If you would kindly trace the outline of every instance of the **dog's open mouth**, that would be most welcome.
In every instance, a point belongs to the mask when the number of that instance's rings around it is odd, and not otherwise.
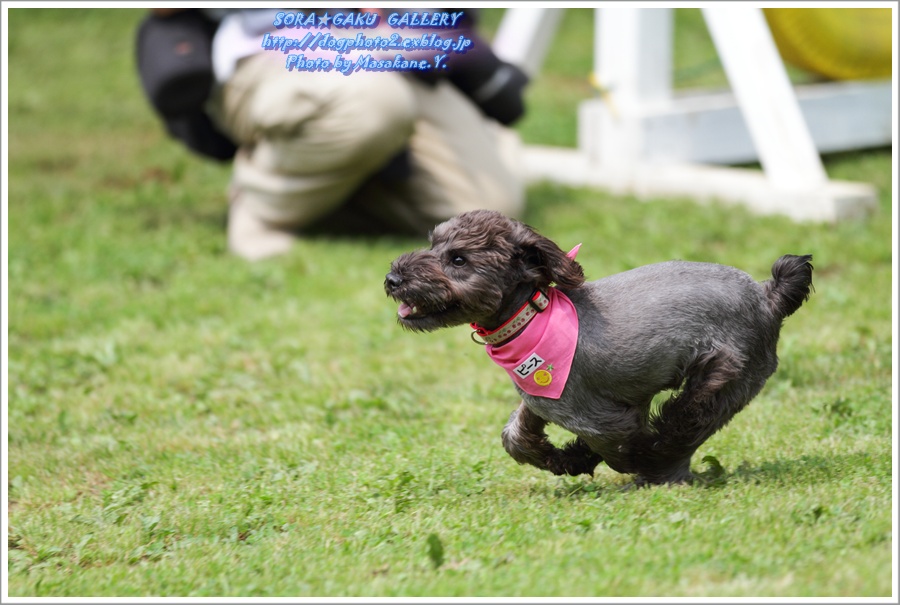
[[[435,307],[426,307],[421,303],[417,303],[401,300],[398,308],[397,315],[399,320],[407,325],[418,324],[423,321],[427,323],[435,322],[439,322],[455,309],[455,305]]]
[[[402,300],[398,310],[398,315],[401,319],[405,319],[419,315],[419,307],[413,304],[412,305]]]
[[[447,311],[447,308],[423,309],[420,305],[404,301],[400,301],[400,305],[398,309],[398,315],[400,319],[413,319],[422,318],[435,315],[439,315]]]

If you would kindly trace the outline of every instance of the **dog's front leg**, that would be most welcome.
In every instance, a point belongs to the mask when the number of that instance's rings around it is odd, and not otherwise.
[[[558,448],[550,442],[544,430],[547,422],[535,414],[522,402],[511,415],[501,435],[504,448],[514,460],[521,464],[529,464],[557,475],[593,474],[594,468],[602,461],[602,457],[591,450],[580,437],[567,444],[563,449]]]

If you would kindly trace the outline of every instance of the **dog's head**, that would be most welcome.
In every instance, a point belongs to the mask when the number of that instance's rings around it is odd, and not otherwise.
[[[553,242],[539,234],[530,227],[494,211],[478,210],[461,214],[437,226],[431,233],[431,248],[401,255],[393,262],[385,280],[386,294],[399,302],[398,321],[406,328],[417,331],[429,331],[444,327],[474,323],[490,328],[500,324],[538,288],[544,289],[553,284],[564,290],[579,287],[584,281],[583,269]]]

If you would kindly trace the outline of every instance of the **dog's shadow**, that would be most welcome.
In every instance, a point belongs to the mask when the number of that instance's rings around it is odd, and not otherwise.
[[[864,450],[840,456],[803,455],[795,459],[776,458],[775,460],[762,462],[754,466],[745,462],[739,465],[734,471],[726,473],[726,483],[741,482],[745,483],[800,486],[805,485],[819,485],[840,480],[850,475],[857,473],[860,468],[876,469],[873,455]]]
[[[694,479],[692,483],[676,486],[691,489],[715,489],[743,484],[748,485],[788,486],[819,485],[840,480],[860,468],[871,468],[874,472],[873,455],[862,450],[845,456],[804,455],[794,459],[779,458],[754,464],[744,461],[731,471],[725,468],[714,458],[693,462]],[[560,477],[558,483],[532,487],[532,494],[560,499],[575,499],[594,498],[600,495],[627,494],[641,488],[632,480],[619,481],[615,480],[626,476],[607,473],[599,469],[594,478],[584,475],[577,477]],[[659,489],[667,486],[647,486],[642,489]]]

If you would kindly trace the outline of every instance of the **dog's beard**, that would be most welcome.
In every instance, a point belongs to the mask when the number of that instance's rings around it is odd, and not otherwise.
[[[497,312],[497,305],[501,297],[500,292],[491,292],[489,296],[475,297],[475,302],[455,293],[452,287],[411,288],[407,287],[389,293],[389,296],[399,303],[397,314],[398,323],[404,328],[418,332],[427,332],[449,327],[479,322],[484,318]]]

